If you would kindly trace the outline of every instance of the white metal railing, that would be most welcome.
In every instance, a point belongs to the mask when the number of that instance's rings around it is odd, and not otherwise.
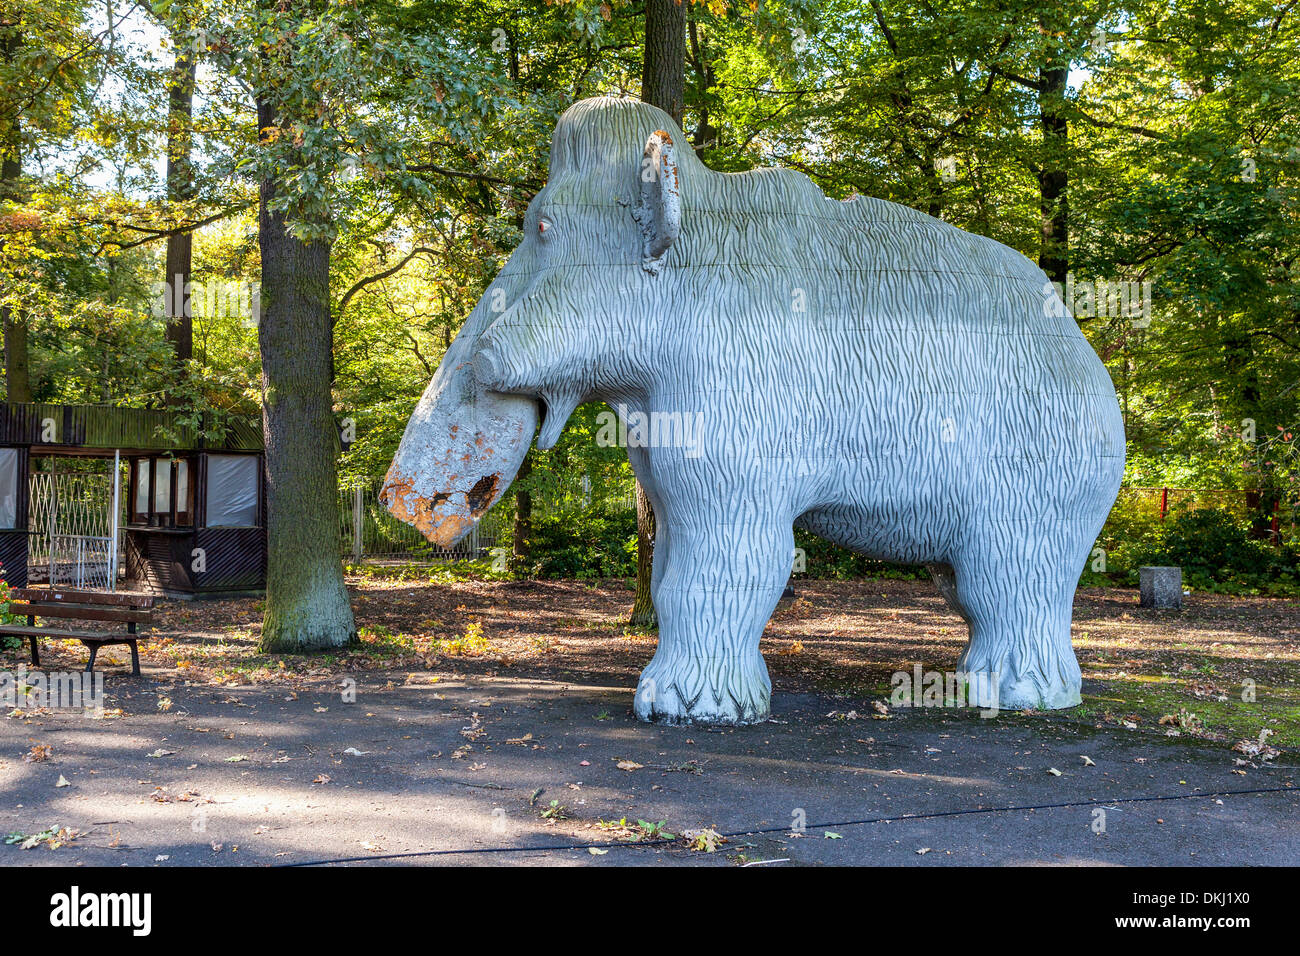
[[[113,591],[116,575],[116,550],[114,538],[108,536],[64,535],[51,535],[48,565],[50,586]]]

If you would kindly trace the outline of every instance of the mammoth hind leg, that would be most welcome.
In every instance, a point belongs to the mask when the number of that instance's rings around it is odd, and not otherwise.
[[[932,563],[925,565],[938,589],[950,609],[957,613],[970,626],[970,619],[958,596],[956,573],[951,564]]]
[[[954,561],[956,599],[970,626],[970,641],[958,664],[959,671],[979,678],[977,684],[997,693],[995,699],[977,701],[980,707],[1007,709],[1033,708],[1052,709],[1074,706],[1080,702],[1081,673],[1070,641],[1074,591],[1087,552],[1079,547],[1075,530],[1057,525],[1051,535],[1026,534],[1022,528],[984,528],[984,539],[976,538]]]

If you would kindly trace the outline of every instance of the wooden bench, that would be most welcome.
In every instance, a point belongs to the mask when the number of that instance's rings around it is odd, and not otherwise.
[[[132,654],[132,675],[140,676],[137,627],[141,625],[150,626],[153,621],[152,610],[155,598],[149,595],[126,593],[113,593],[68,589],[24,588],[10,591],[10,614],[27,615],[27,625],[0,625],[0,634],[30,637],[32,666],[39,667],[38,637],[79,640],[89,648],[89,661],[85,671],[92,671],[99,648],[105,645],[121,644],[129,646]],[[36,617],[126,623],[126,632],[105,632],[36,626]]]

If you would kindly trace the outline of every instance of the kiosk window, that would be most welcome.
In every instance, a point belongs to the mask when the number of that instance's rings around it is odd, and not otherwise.
[[[189,460],[182,458],[153,457],[134,460],[131,473],[132,489],[130,493],[131,510],[130,523],[163,527],[186,526],[193,524],[192,490],[190,481],[191,465]]]

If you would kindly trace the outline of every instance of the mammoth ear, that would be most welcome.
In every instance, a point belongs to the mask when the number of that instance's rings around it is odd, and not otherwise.
[[[680,186],[672,139],[666,131],[658,130],[651,134],[645,146],[640,173],[640,199],[634,210],[634,217],[640,226],[643,237],[643,268],[652,275],[658,275],[670,246],[679,235],[681,223]]]

